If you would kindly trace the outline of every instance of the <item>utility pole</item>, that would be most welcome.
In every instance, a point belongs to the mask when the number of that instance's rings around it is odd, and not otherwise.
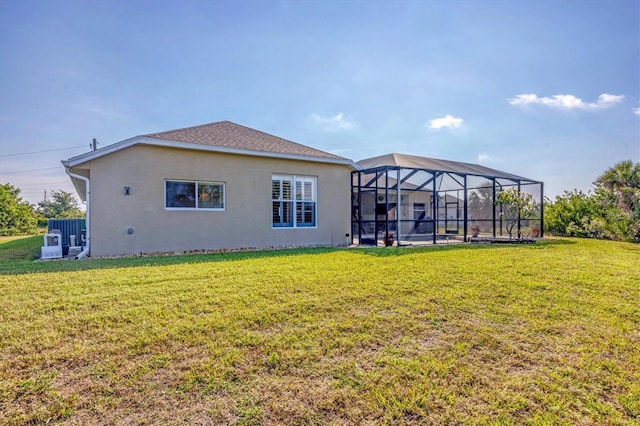
[[[98,145],[96,138],[93,138],[92,144],[91,146],[93,151],[95,151],[97,148],[97,143]]]
[[[47,192],[45,188],[44,193],[44,203],[46,203],[47,199]]]

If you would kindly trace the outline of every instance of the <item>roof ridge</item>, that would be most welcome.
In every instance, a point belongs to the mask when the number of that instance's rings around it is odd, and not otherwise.
[[[282,140],[299,146],[312,149],[318,151],[322,151],[315,148],[311,147],[298,142],[293,141],[289,139],[269,133],[227,120],[221,120],[223,121],[218,121],[199,125],[191,126],[175,129],[141,135],[139,136],[146,137],[152,137],[156,135],[160,135],[168,133],[173,133],[188,130],[196,129],[210,126],[215,125],[223,124],[227,123],[236,126],[241,127],[251,132],[259,133],[264,135]]]
[[[228,123],[232,124],[236,126],[242,127],[248,130],[253,132],[257,132],[268,136],[277,138],[287,142],[295,144],[304,147],[319,151],[322,151],[312,147],[279,136],[256,129],[240,124],[226,120],[220,122],[212,123],[210,124],[224,123]]]
[[[198,145],[223,147],[229,149],[238,149],[250,151],[300,155],[350,161],[346,158],[285,138],[240,124],[225,120],[210,123],[142,135],[138,137]]]
[[[157,135],[165,133],[169,133],[186,130],[199,128],[208,126],[216,124],[227,123],[236,124],[234,125],[242,126],[227,120],[219,121],[192,126],[188,126],[180,128],[167,130],[140,135],[138,136],[146,137],[150,137],[153,135]]]

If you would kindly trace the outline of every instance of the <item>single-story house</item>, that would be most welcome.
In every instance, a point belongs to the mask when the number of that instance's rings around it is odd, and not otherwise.
[[[81,255],[105,256],[160,252],[296,246],[338,246],[387,242],[394,232],[398,244],[421,240],[435,243],[443,236],[456,236],[467,242],[473,222],[482,225],[484,234],[502,235],[501,213],[494,204],[496,192],[510,186],[530,191],[539,202],[539,215],[518,221],[518,232],[542,225],[542,183],[477,165],[395,154],[355,162],[345,158],[227,121],[203,125],[138,136],[68,159],[63,164],[81,198],[86,204],[86,244]]]
[[[351,160],[227,121],[204,125],[138,136],[71,158],[63,163],[86,207],[87,250],[93,256],[106,256],[156,252],[293,246],[346,245],[350,230],[350,173],[358,168]]]

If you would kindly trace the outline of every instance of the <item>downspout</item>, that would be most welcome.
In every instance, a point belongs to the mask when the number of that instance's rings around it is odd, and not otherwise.
[[[397,227],[396,234],[396,243],[399,248],[400,245],[401,229],[401,217],[402,213],[401,204],[401,170],[400,166],[397,171],[397,192],[396,215],[397,222],[396,229]]]
[[[542,181],[540,184],[540,237],[544,239],[544,184]]]
[[[463,210],[463,222],[464,226],[463,235],[463,240],[468,243],[468,189],[467,187],[468,175],[465,173],[463,183],[464,181]]]
[[[90,247],[90,183],[89,178],[76,174],[72,172],[65,166],[65,172],[71,177],[85,181],[86,187],[86,212],[85,216],[86,236],[86,243],[85,247],[75,258],[76,260],[85,257],[89,253]]]

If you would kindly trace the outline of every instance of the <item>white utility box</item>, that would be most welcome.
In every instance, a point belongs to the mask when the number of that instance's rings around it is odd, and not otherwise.
[[[62,244],[62,235],[54,233],[52,234],[44,234],[44,246],[41,247],[41,259],[55,259],[63,257]]]

